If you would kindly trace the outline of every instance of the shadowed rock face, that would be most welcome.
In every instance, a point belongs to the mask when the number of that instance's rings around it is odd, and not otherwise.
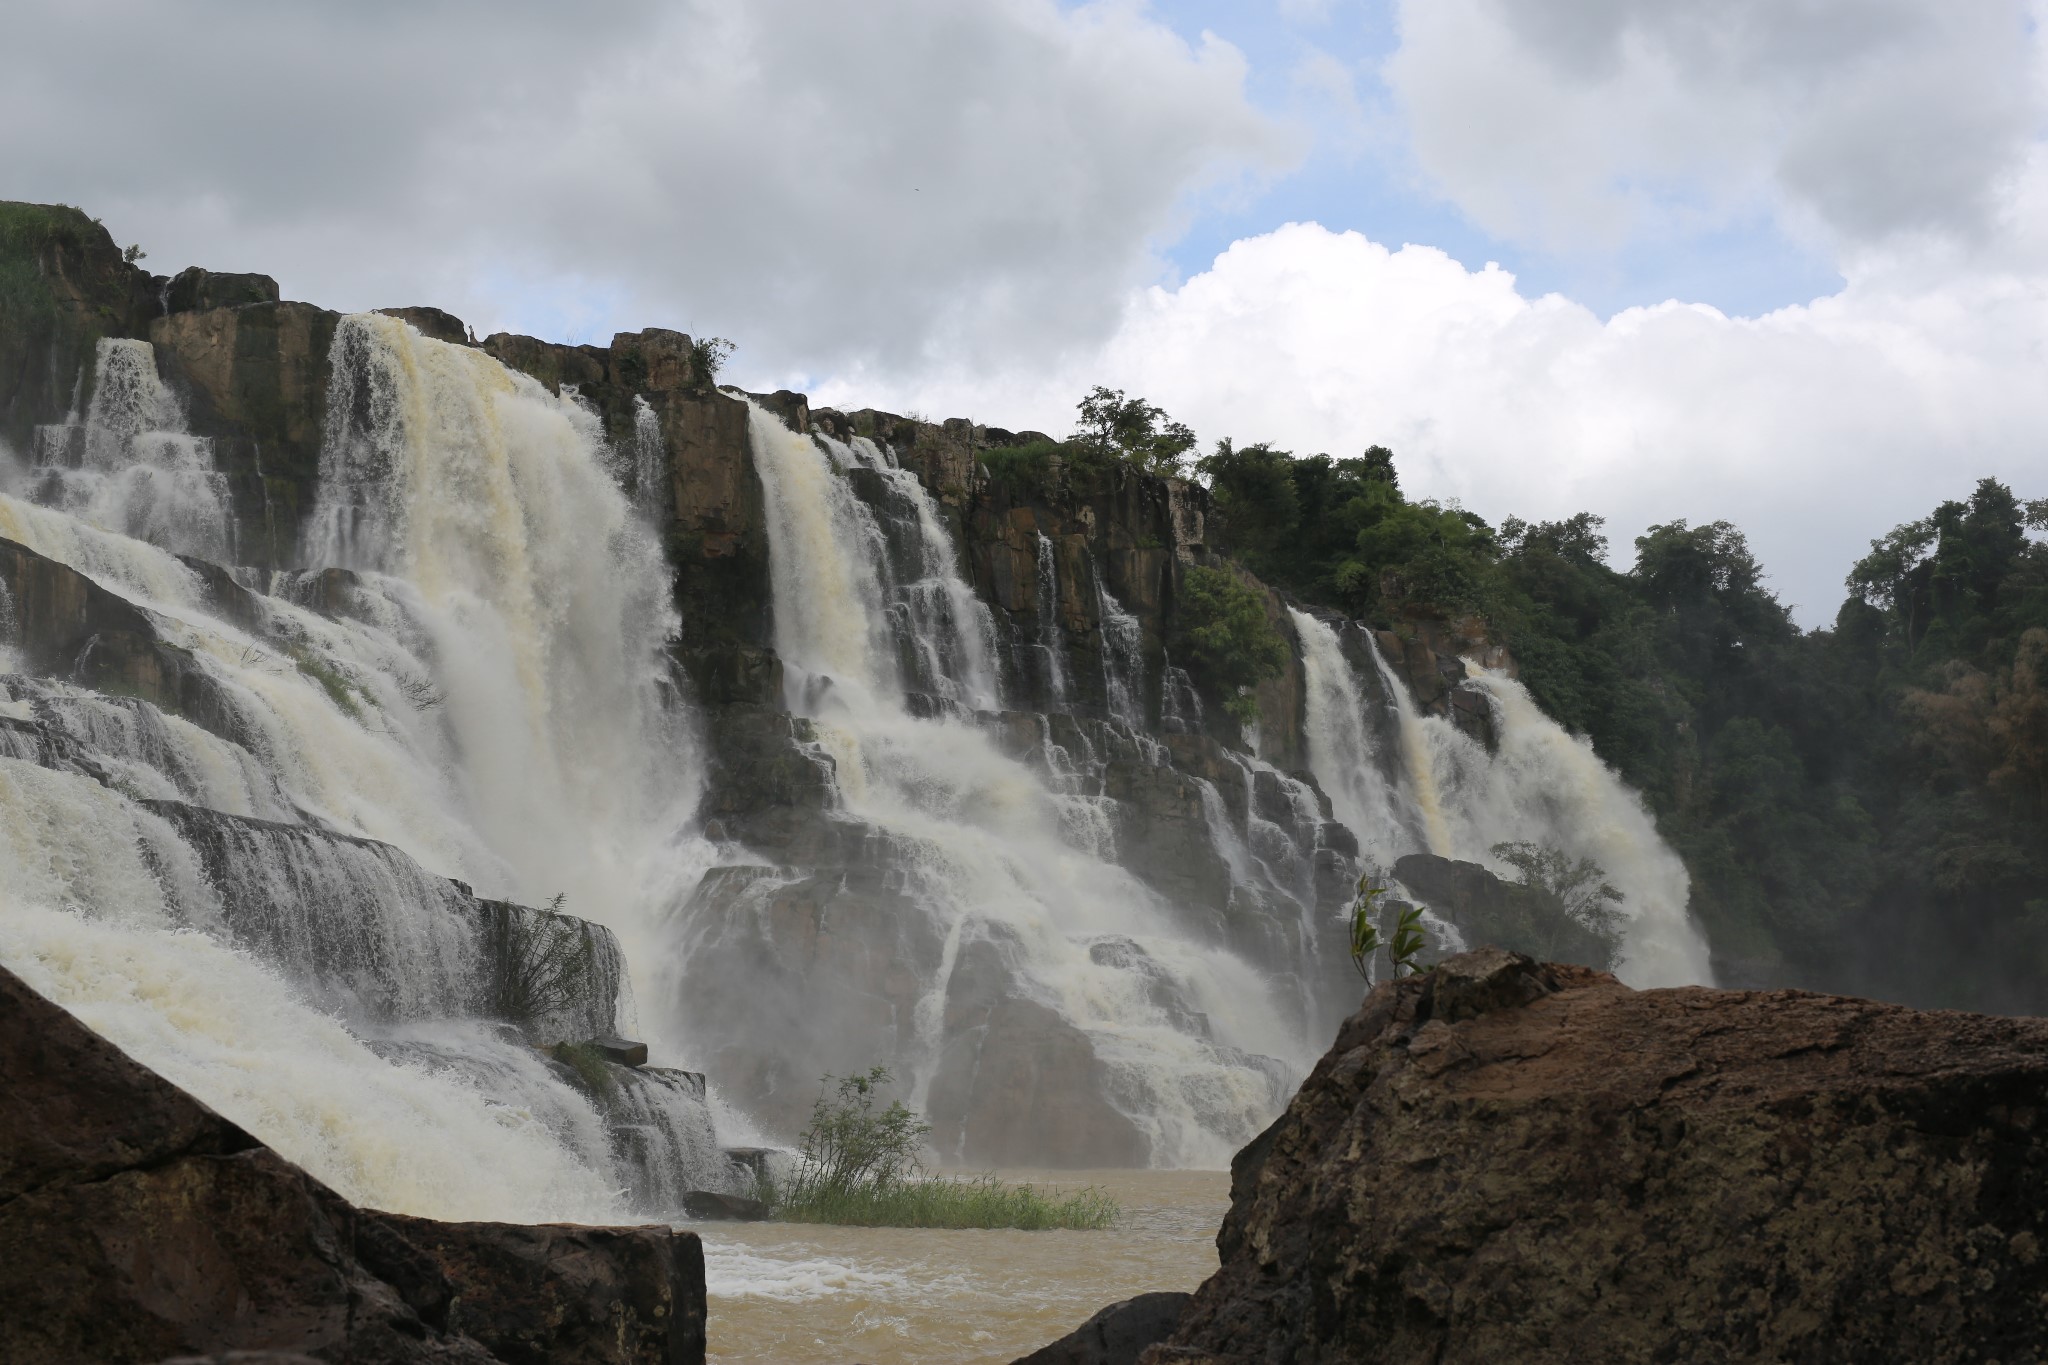
[[[1145,1348],[1165,1339],[1174,1328],[1192,1296],[1178,1292],[1156,1292],[1139,1295],[1102,1309],[1072,1333],[1016,1361],[1013,1365],[1134,1365]]]
[[[2048,1355],[2048,1286],[2041,1255],[2048,1228],[2048,1021],[1936,1013],[1803,992],[1631,991],[1606,975],[1493,950],[1453,957],[1432,974],[1382,986],[1347,1023],[1284,1117],[1237,1157],[1218,1273],[1201,1289],[1171,1340],[1145,1353],[1146,1362],[1498,1361],[2037,1361]]]
[[[358,1209],[233,1125],[136,1063],[6,971],[0,972],[0,1365],[109,1365],[229,1351],[249,1360],[314,1359],[358,1365],[579,1362],[589,1365],[681,1365],[704,1359],[704,1296],[701,1248],[695,1235],[666,1229],[442,1223]]]

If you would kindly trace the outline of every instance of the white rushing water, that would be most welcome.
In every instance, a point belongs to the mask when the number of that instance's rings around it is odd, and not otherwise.
[[[1038,621],[1038,649],[1043,662],[1045,690],[1052,711],[1059,712],[1068,710],[1071,699],[1071,681],[1068,676],[1067,649],[1064,632],[1060,624],[1057,567],[1053,541],[1041,532],[1037,535],[1035,571],[1035,604]]]
[[[188,434],[183,406],[159,377],[149,342],[105,337],[96,344],[93,391],[85,415],[72,414],[64,424],[38,429],[35,453],[36,499],[93,523],[180,553],[232,563],[233,529],[226,479],[215,470],[211,441]]]
[[[1306,699],[1304,729],[1311,770],[1330,798],[1335,816],[1358,838],[1362,852],[1377,866],[1386,867],[1401,854],[1418,849],[1422,818],[1412,799],[1387,777],[1390,766],[1381,753],[1365,694],[1333,628],[1301,610],[1289,611],[1301,645]]]
[[[189,651],[215,712],[210,731],[139,701],[96,696],[54,680],[0,682],[0,959],[142,1059],[361,1202],[448,1217],[618,1219],[633,1149],[705,1160],[709,1122],[701,1097],[653,1076],[624,1099],[628,1122],[600,1113],[532,1051],[478,1022],[492,929],[448,876],[532,905],[564,893],[569,911],[611,926],[647,974],[662,967],[651,926],[706,865],[689,823],[699,781],[689,727],[664,654],[676,625],[659,547],[612,480],[594,416],[472,349],[427,340],[396,319],[360,315],[337,329],[313,561],[353,575],[237,573],[252,594],[236,605],[165,550],[226,547],[226,504],[213,508],[213,538],[157,534],[162,519],[95,518],[70,483],[31,471],[23,490],[56,506],[0,494],[0,534],[75,568],[142,608],[166,643]],[[121,485],[120,450],[135,468],[161,468],[153,436],[173,424],[146,343],[103,344],[98,388],[78,434],[52,438]],[[666,1046],[659,1014],[641,1023]]]
[[[1144,728],[1144,670],[1141,623],[1109,592],[1099,565],[1090,561],[1097,596],[1101,654],[1106,695],[1111,716],[1136,729]],[[1173,698],[1168,688],[1167,708],[1171,711]]]
[[[1307,691],[1305,726],[1312,771],[1373,862],[1384,869],[1404,853],[1427,852],[1484,865],[1511,881],[1520,875],[1490,852],[1500,843],[1528,842],[1594,861],[1622,894],[1623,940],[1617,974],[1636,987],[1712,983],[1706,940],[1688,914],[1689,878],[1681,858],[1662,840],[1641,798],[1595,755],[1587,740],[1571,735],[1538,708],[1521,685],[1501,673],[1476,669],[1471,681],[1491,702],[1498,745],[1493,752],[1443,717],[1422,715],[1368,634],[1364,641],[1378,671],[1381,694],[1392,699],[1395,754],[1381,754],[1362,681],[1355,675],[1333,627],[1299,610],[1292,617],[1302,642]]]
[[[1193,941],[1173,924],[1170,910],[1135,877],[1067,834],[1088,824],[1063,810],[1072,801],[958,715],[919,717],[905,703],[910,683],[948,698],[993,700],[994,649],[962,604],[971,600],[928,494],[908,475],[885,486],[909,504],[877,510],[858,498],[850,473],[894,470],[894,460],[867,442],[852,448],[794,432],[755,406],[750,428],[768,514],[777,647],[792,708],[813,718],[837,764],[839,792],[848,813],[895,836],[906,850],[907,893],[946,944],[945,959],[924,986],[916,1023],[921,1051],[904,1061],[919,1096],[941,1049],[940,1025],[950,968],[963,942],[984,937],[1003,945],[1022,987],[1084,1033],[1116,1079],[1111,1089],[1122,1109],[1149,1135],[1156,1164],[1217,1164],[1269,1119],[1275,1101],[1269,1076],[1232,1049],[1304,1062],[1307,1043],[1274,999],[1273,985],[1232,954]],[[1189,1032],[1160,1004],[1153,977],[1118,965],[1116,951],[1092,951],[1108,934],[1128,939],[1216,1024],[1221,1047]],[[890,581],[890,538],[908,535],[895,557],[928,566],[943,580],[909,587]],[[913,676],[896,662],[907,654],[922,667]],[[939,640],[936,654],[905,633]],[[929,604],[945,604],[937,622],[925,616]]]

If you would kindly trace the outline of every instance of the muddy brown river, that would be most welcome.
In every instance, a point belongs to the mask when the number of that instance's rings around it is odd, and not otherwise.
[[[1125,1215],[1118,1227],[1097,1232],[865,1229],[775,1224],[709,1224],[696,1226],[704,1241],[709,1302],[709,1351],[712,1361],[789,1365],[981,1365],[1003,1365],[1075,1328],[1097,1309],[1121,1298],[1152,1290],[1192,1290],[1217,1267],[1214,1237],[1228,1203],[1227,1171],[1004,1172],[1002,1177],[1059,1188],[1095,1185],[1119,1199]]]

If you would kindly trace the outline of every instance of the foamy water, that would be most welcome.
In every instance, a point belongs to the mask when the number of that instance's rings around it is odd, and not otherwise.
[[[1095,1185],[1121,1201],[1126,1215],[1116,1228],[1093,1232],[1061,1231],[860,1229],[779,1224],[708,1224],[695,1227],[705,1242],[711,1360],[726,1362],[778,1362],[782,1365],[915,1365],[1007,1363],[1067,1333],[1108,1303],[1154,1290],[1192,1290],[1217,1268],[1214,1239],[1227,1205],[1229,1174],[1221,1171],[1003,1172],[1004,1178],[1064,1189]]]

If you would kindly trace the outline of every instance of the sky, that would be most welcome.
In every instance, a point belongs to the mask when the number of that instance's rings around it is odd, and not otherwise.
[[[615,331],[662,325],[738,343],[727,377],[751,388],[797,387],[826,402],[1065,433],[1077,398],[1098,382],[1146,396],[1199,433],[1340,456],[1389,445],[1410,495],[1453,500],[1491,520],[1603,514],[1621,567],[1644,527],[1676,519],[1737,523],[1804,625],[1832,621],[1846,571],[1872,538],[1995,475],[2028,497],[2048,496],[2048,0],[618,0],[599,8],[515,0],[278,5],[267,0],[16,0],[0,32],[0,197],[79,204],[165,273],[189,264],[273,274],[287,295],[346,310],[430,302],[490,330],[602,343]]]

